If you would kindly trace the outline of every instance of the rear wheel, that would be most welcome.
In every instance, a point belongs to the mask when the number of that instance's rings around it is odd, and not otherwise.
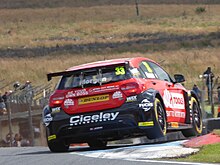
[[[65,144],[65,142],[60,140],[56,140],[52,142],[48,142],[48,146],[51,152],[67,152],[69,148],[69,145]]]
[[[107,144],[107,141],[97,140],[92,140],[88,142],[88,146],[89,144],[90,148],[95,149],[102,149],[106,148]]]
[[[63,140],[56,139],[51,140],[50,138],[50,137],[54,136],[55,139],[56,137],[57,136],[53,135],[48,137],[48,134],[46,130],[47,137],[46,135],[47,141],[47,143],[49,148],[51,152],[66,152],[70,149],[69,148],[70,145],[65,143],[65,141]],[[48,140],[49,138],[50,140]]]
[[[202,113],[200,108],[199,105],[198,101],[194,98],[196,97],[192,97],[191,100],[191,108],[190,106],[192,113],[191,111],[192,115],[192,128],[185,130],[182,131],[183,135],[186,137],[197,136],[201,134],[202,132]]]

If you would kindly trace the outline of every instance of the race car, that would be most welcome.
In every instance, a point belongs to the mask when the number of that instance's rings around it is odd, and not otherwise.
[[[77,143],[87,143],[92,148],[100,149],[106,147],[108,141],[110,141],[136,137],[145,136],[149,139],[159,138],[165,136],[168,131],[182,131],[183,135],[187,137],[200,135],[202,132],[202,115],[199,100],[194,92],[190,90],[186,90],[182,84],[185,80],[184,76],[180,74],[175,74],[173,78],[157,63],[150,59],[142,57],[137,57],[133,58],[128,58],[108,60],[95,62],[72,67],[64,71],[46,74],[49,82],[53,77],[61,76],[60,80],[55,90],[51,95],[49,99],[49,104],[43,110],[43,122],[46,127],[46,137],[49,149],[53,152],[63,152],[68,151],[70,144]]]

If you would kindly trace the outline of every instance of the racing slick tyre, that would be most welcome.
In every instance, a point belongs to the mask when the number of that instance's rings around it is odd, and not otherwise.
[[[89,144],[90,148],[95,149],[102,149],[106,148],[107,144],[107,141],[97,140],[92,140],[88,142],[88,146]]]
[[[56,139],[57,140],[48,140],[48,133],[45,134],[47,134],[46,138],[47,136],[47,143],[49,148],[51,152],[66,152],[69,150],[69,146],[71,145],[65,144],[65,141]]]
[[[163,106],[161,102],[158,98],[155,98],[154,103],[154,108],[155,120],[154,122],[158,124],[160,137],[162,133],[162,136],[165,136],[167,131],[167,125],[166,114]],[[147,134],[147,137],[150,139],[154,139],[159,137],[158,134],[159,133],[149,133],[151,134]],[[155,131],[157,131],[156,129]]]
[[[202,132],[202,114],[198,101],[194,98],[196,97],[192,97],[191,100],[191,106],[190,108],[192,112],[191,111],[192,115],[192,128],[184,130],[182,130],[182,134],[186,137],[197,136],[201,134]]]
[[[64,141],[58,140],[56,140],[52,142],[48,142],[48,146],[51,152],[67,152],[69,148],[69,145],[65,144]]]

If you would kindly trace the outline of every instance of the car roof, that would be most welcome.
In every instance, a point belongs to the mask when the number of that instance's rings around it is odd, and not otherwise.
[[[86,69],[94,68],[98,68],[100,67],[114,65],[121,64],[125,64],[127,61],[131,67],[138,67],[140,62],[144,60],[146,61],[150,61],[155,63],[157,63],[152,60],[144,57],[136,57],[132,58],[124,58],[108,60],[94,62],[80,65],[76,66],[70,68],[65,70],[65,71],[49,73],[47,75],[48,82],[49,81],[53,78],[52,77],[62,76],[71,73],[69,72],[74,72]]]
[[[67,69],[67,71],[81,70],[90,68],[99,67],[105,66],[112,65],[122,64],[127,62],[131,63],[135,63],[135,61],[139,61],[144,60],[153,61],[147,58],[141,57],[135,57],[133,58],[125,58],[115,59],[100,61],[88,63],[72,67]]]

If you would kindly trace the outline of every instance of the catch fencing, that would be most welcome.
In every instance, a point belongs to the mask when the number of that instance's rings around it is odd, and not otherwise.
[[[6,105],[7,113],[0,115],[0,129],[2,130],[0,133],[0,146],[4,147],[10,146],[14,146],[16,138],[14,138],[17,133],[22,137],[21,144],[23,146],[27,146],[42,145],[42,140],[45,135],[42,135],[43,131],[42,122],[41,116],[43,107],[47,105],[49,97],[52,91],[52,84],[45,84],[36,86],[32,86],[30,82],[24,85],[21,85],[17,82],[10,83],[6,83],[4,80],[0,80],[0,91],[7,90],[6,97],[5,101],[4,99]],[[12,86],[13,90],[9,90]]]

